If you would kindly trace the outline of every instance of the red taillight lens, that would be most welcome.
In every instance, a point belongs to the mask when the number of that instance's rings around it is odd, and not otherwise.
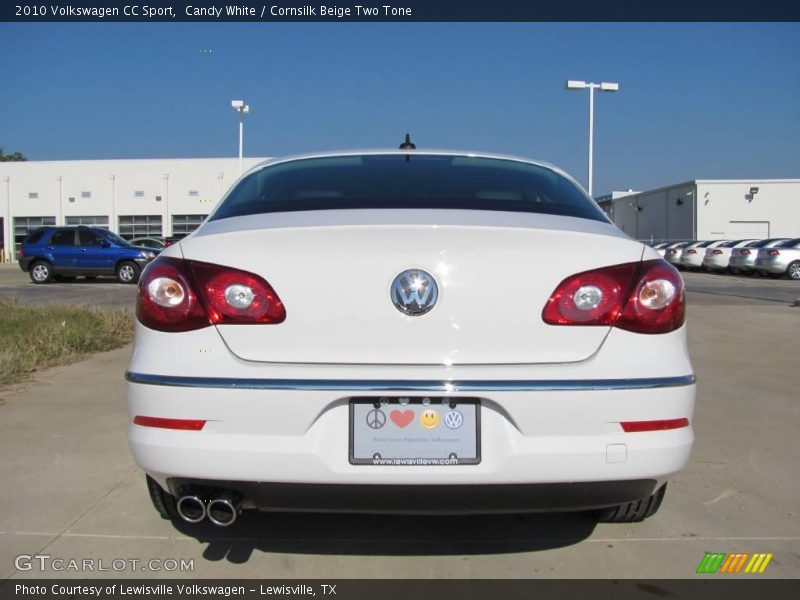
[[[135,425],[146,427],[160,428],[191,431],[198,431],[202,430],[206,422],[205,420],[191,420],[183,419],[163,418],[138,415],[133,420]]]
[[[657,420],[647,421],[643,421],[621,422],[620,425],[625,433],[634,432],[659,431],[676,429],[690,426],[688,418],[678,418],[676,419]]]
[[[696,254],[697,252],[697,250],[695,249],[690,249],[686,252],[689,254]]]
[[[766,253],[771,256],[775,256],[780,255],[780,252],[777,250],[773,250],[775,249],[767,251],[769,252]]]
[[[142,324],[155,330],[175,332],[195,330],[214,324],[265,324],[282,322],[286,315],[282,302],[269,284],[257,275],[223,266],[168,257],[159,257],[147,266],[140,279],[136,315]]]
[[[287,315],[280,299],[270,285],[263,279],[257,275],[231,268],[212,264],[191,261],[187,261],[193,279],[202,298],[211,322],[215,324],[274,324],[283,322]]]
[[[639,263],[627,263],[577,274],[562,281],[551,296],[542,313],[543,320],[550,325],[600,325],[613,326],[639,333],[664,333],[675,330],[682,325],[685,319],[684,284],[677,270],[663,260],[652,260]]]
[[[741,255],[750,255],[751,253],[752,252],[748,249],[742,249],[740,252]]]
[[[714,249],[712,252],[713,255],[719,255],[723,254],[723,251],[719,249]]]

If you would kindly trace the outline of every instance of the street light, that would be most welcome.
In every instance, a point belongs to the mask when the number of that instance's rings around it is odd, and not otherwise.
[[[240,121],[239,124],[239,173],[241,176],[242,170],[243,140],[243,120],[244,114],[250,113],[250,107],[241,100],[232,100],[231,105],[239,114]]]
[[[589,139],[588,162],[588,192],[591,197],[593,188],[593,132],[594,110],[594,90],[598,89],[605,92],[614,92],[619,91],[619,83],[603,82],[599,84],[577,80],[567,80],[564,88],[570,90],[579,90],[588,88],[590,93],[589,110]]]

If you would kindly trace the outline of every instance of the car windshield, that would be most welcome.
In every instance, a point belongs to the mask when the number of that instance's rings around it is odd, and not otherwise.
[[[128,241],[123,238],[112,232],[107,232],[106,235],[107,239],[113,243],[122,246],[129,246],[131,245]]]
[[[341,156],[300,159],[265,167],[247,176],[228,194],[210,220],[265,213],[345,209],[454,209],[504,211],[570,216],[607,222],[607,217],[576,184],[550,168],[513,160],[468,156],[400,154],[386,155]]]

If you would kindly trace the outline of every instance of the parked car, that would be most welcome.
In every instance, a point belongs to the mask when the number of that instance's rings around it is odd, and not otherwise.
[[[135,349],[128,369],[129,441],[135,461],[143,468],[153,505],[163,518],[231,525],[241,509],[474,513],[498,511],[594,510],[601,521],[636,522],[656,512],[664,495],[666,479],[686,464],[693,442],[694,377],[686,347],[684,286],[680,274],[653,250],[617,229],[571,177],[554,167],[524,159],[485,154],[390,150],[312,155],[269,160],[252,169],[236,183],[197,232],[166,249],[146,268],[139,283]]]
[[[695,242],[685,247],[680,255],[680,266],[688,270],[701,268],[706,249],[711,248],[716,248],[729,240],[709,240],[711,241]]]
[[[752,239],[740,239],[726,242],[713,248],[707,248],[704,255],[702,266],[705,269],[711,271],[719,270],[724,271],[728,269],[730,257],[733,249],[743,247],[752,242],[759,241]]]
[[[668,262],[677,268],[680,264],[680,259],[683,249],[693,242],[685,241],[683,242],[676,242],[667,247],[664,257]]]
[[[159,252],[170,244],[162,237],[137,237],[129,240],[130,245],[144,247]]]
[[[755,269],[760,272],[764,272],[774,277],[778,278],[784,275],[794,280],[800,280],[800,238],[796,238],[779,243],[770,248],[762,248],[758,250],[755,262]]]
[[[29,273],[31,280],[37,284],[44,284],[56,279],[67,279],[79,276],[91,277],[106,276],[116,277],[121,283],[136,283],[144,266],[156,256],[156,252],[147,248],[133,246],[116,234],[105,229],[80,226],[81,227],[46,227],[35,230],[22,242],[19,260],[19,265],[22,270]]]
[[[661,242],[663,243],[658,243],[652,246],[653,249],[657,251],[662,258],[663,258],[667,249],[670,244],[670,242]]]
[[[733,249],[729,263],[729,270],[734,274],[744,273],[747,274],[754,272],[755,262],[758,250],[764,248],[771,248],[782,242],[786,241],[790,238],[772,238],[768,239],[764,239],[753,242],[743,247]]]

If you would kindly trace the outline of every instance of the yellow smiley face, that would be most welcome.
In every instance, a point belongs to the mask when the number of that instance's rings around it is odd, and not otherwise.
[[[432,429],[438,426],[440,419],[439,414],[435,410],[427,409],[421,413],[420,418],[420,424],[425,428]]]

